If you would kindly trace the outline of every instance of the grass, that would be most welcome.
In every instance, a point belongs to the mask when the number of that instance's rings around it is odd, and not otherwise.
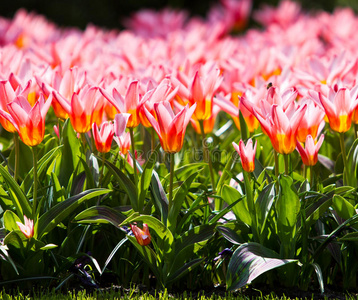
[[[58,300],[73,299],[84,300],[107,299],[113,300],[120,299],[127,300],[125,299],[148,300],[195,300],[248,300],[252,299],[259,300],[286,300],[293,299],[297,300],[304,299],[358,299],[357,295],[353,296],[346,295],[345,298],[340,297],[322,296],[318,298],[314,296],[301,298],[295,297],[291,298],[284,295],[280,296],[277,296],[273,293],[264,296],[259,290],[257,295],[250,295],[226,293],[222,295],[218,294],[205,295],[204,292],[197,293],[185,292],[179,295],[173,295],[167,292],[167,290],[159,292],[150,293],[146,292],[139,292],[135,289],[131,289],[127,291],[122,291],[112,289],[104,292],[96,291],[89,292],[85,290],[78,291],[56,292],[55,290],[38,292],[34,291],[29,294],[24,294],[18,290],[12,291],[0,291],[0,299],[9,300],[24,300],[41,299]]]

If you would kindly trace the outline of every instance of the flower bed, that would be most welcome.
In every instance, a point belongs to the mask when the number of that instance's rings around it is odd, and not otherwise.
[[[1,19],[0,119],[1,125],[0,205],[2,209],[1,248],[1,279],[7,284],[32,285],[32,279],[59,289],[72,281],[93,288],[112,283],[128,286],[132,283],[161,288],[181,288],[190,289],[224,285],[232,292],[254,281],[304,289],[319,287],[322,293],[326,284],[345,290],[356,288],[357,216],[358,87],[356,83],[358,71],[355,28],[358,20],[350,9],[338,9],[331,14],[325,12],[305,13],[296,2],[282,1],[277,8],[266,6],[252,13],[250,0],[224,0],[213,8],[205,19],[189,17],[183,12],[166,9],[159,12],[140,11],[127,21],[127,30],[110,32],[90,25],[85,31],[59,28],[40,16],[20,10],[12,20]],[[263,28],[243,31],[251,14]]]

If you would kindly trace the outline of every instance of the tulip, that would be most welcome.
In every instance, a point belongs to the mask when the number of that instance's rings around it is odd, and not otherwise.
[[[241,139],[238,146],[234,141],[232,144],[239,155],[241,160],[242,166],[244,170],[245,171],[249,173],[253,172],[255,168],[255,156],[257,144],[257,140],[253,148],[253,144],[252,139],[249,139],[246,145],[246,147],[242,140]]]
[[[297,141],[297,146],[296,148],[300,155],[301,155],[302,161],[306,166],[312,166],[316,164],[318,160],[318,152],[322,144],[324,139],[324,135],[321,135],[317,143],[315,144],[314,140],[311,135],[306,136],[305,148],[303,148],[303,147],[299,141]]]
[[[135,237],[140,246],[144,246],[148,245],[151,241],[151,237],[148,226],[147,224],[143,223],[143,228],[141,228],[136,225],[130,224],[130,226]]]
[[[101,153],[106,153],[110,151],[114,134],[114,130],[113,123],[107,122],[105,122],[101,124],[101,129],[99,130],[97,123],[93,123],[92,126],[92,131],[95,143],[97,150]]]
[[[34,233],[34,224],[33,220],[29,219],[24,215],[24,220],[25,224],[23,224],[20,222],[16,222],[20,230],[25,236],[25,237],[29,239],[29,238],[33,237]]]
[[[154,118],[146,108],[144,108],[146,116],[148,120],[151,124],[158,135],[160,140],[161,145],[164,151],[168,153],[175,153],[180,151],[183,145],[184,137],[186,129],[191,117],[193,114],[196,107],[196,103],[190,107],[187,105],[176,115],[175,115],[169,102],[160,102],[154,104],[154,108],[158,121]]]
[[[317,102],[321,104],[324,109],[329,121],[330,126],[332,130],[341,133],[347,132],[351,128],[352,116],[354,111],[358,105],[358,85],[350,90],[346,88],[339,88],[336,84],[333,88],[329,88],[329,91],[327,97],[321,93],[310,92],[310,96]]]
[[[7,120],[12,123],[18,132],[21,139],[25,144],[32,147],[37,145],[41,143],[44,137],[45,129],[45,118],[48,110],[51,104],[52,97],[45,101],[44,96],[41,94],[38,100],[33,107],[32,107],[28,101],[25,97],[21,96],[16,97],[15,100],[7,105],[9,113],[8,113],[0,109],[0,115]]]
[[[139,81],[132,81],[129,85],[125,97],[124,97],[118,92],[116,88],[113,88],[112,97],[108,92],[102,88],[100,90],[103,96],[116,108],[118,112],[123,113],[129,113],[130,115],[127,125],[128,128],[133,128],[138,126],[140,122],[138,109],[139,109]]]
[[[87,85],[78,91],[73,93],[72,98],[70,103],[65,100],[59,93],[53,91],[54,96],[63,108],[69,115],[72,126],[77,133],[84,133],[88,132],[91,128],[92,124],[92,117],[94,110],[95,105],[101,97],[101,95],[97,94],[98,88],[96,87],[90,87]]]
[[[127,124],[129,117],[130,119],[130,114],[124,113],[122,114],[117,114],[115,117],[114,128],[115,134],[114,139],[118,145],[122,154],[126,155],[131,145],[130,133],[128,132],[126,133],[125,131]]]

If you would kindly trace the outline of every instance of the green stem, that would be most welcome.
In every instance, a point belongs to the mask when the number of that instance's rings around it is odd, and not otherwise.
[[[105,159],[105,153],[102,153],[102,166],[100,174],[99,183],[100,188],[102,185],[103,178],[104,174],[105,161],[106,157]]]
[[[13,135],[14,140],[15,156],[14,176],[14,180],[17,182],[18,175],[19,163],[20,148],[19,147],[19,140],[18,133],[16,132],[14,132],[14,137]]]
[[[174,172],[174,153],[170,153],[170,173],[169,190],[169,201],[168,208],[168,212],[169,214],[173,203],[173,190]]]
[[[275,165],[274,167],[275,171],[275,175],[276,179],[278,178],[279,174],[279,165],[278,154],[275,149],[274,151],[273,149],[274,153],[274,159]]]
[[[309,166],[305,167],[307,168],[307,177],[310,183],[310,190],[314,189],[313,188],[313,166]]]
[[[151,152],[152,154],[155,148],[155,131],[153,127],[151,129]]]
[[[86,156],[86,143],[87,145],[86,138],[86,133],[81,133],[80,135],[82,146],[82,150],[84,155]]]
[[[289,175],[289,156],[288,154],[284,154],[284,158],[285,170],[285,175]]]
[[[343,165],[344,166],[343,173],[343,181],[344,185],[348,185],[348,180],[349,172],[347,162],[346,152],[345,147],[344,138],[344,134],[343,132],[339,134],[340,138],[340,144],[342,153]]]
[[[37,206],[37,195],[38,183],[37,164],[37,146],[33,146],[35,147],[32,147],[33,165],[33,178],[34,182],[33,187],[33,202],[32,213],[34,221],[37,220],[36,214]]]
[[[210,176],[211,180],[212,188],[212,193],[214,194],[216,191],[215,181],[212,163],[212,161],[206,141],[206,135],[204,131],[204,121],[202,120],[200,121],[199,121],[202,138],[203,151],[204,155],[204,161],[208,163]]]
[[[251,175],[250,173],[243,170],[245,188],[247,203],[250,214],[252,221],[252,230],[255,242],[260,242],[260,240],[257,225],[256,213],[256,209],[253,196],[253,192],[251,186]]]
[[[358,124],[354,123],[354,136],[356,140],[358,137]]]
[[[134,178],[134,182],[137,189],[138,187],[138,179],[137,168],[135,154],[135,144],[134,135],[134,131],[132,127],[129,128],[130,133],[131,143],[133,164]]]

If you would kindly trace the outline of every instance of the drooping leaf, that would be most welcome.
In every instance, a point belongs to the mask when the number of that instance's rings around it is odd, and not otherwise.
[[[229,262],[227,276],[227,285],[229,291],[234,291],[252,282],[255,278],[268,271],[279,267],[289,263],[297,263],[299,260],[291,259],[280,259],[277,253],[257,243],[245,243],[235,250]]]
[[[277,222],[278,234],[280,238],[282,245],[288,249],[290,247],[291,241],[296,231],[296,224],[298,216],[300,209],[300,202],[297,191],[294,185],[291,177],[284,175],[279,175],[279,182],[280,186],[279,195],[276,204],[277,218]]]
[[[150,188],[152,195],[153,202],[156,208],[156,210],[160,212],[161,218],[162,223],[166,224],[167,223],[168,211],[168,200],[165,192],[158,175],[156,171],[154,170],[153,169],[153,174],[151,180],[151,188]]]
[[[237,219],[251,226],[252,222],[251,218],[246,199],[245,199],[234,205],[232,209]],[[231,204],[239,199],[244,197],[236,190],[236,189],[230,186],[226,185],[222,188],[222,195],[221,195],[225,202],[230,205]]]
[[[117,181],[121,188],[125,191],[129,198],[133,209],[134,211],[138,211],[139,208],[138,203],[138,195],[136,187],[130,179],[120,170],[117,167],[107,160],[106,159],[105,163],[109,170]]]
[[[93,206],[83,211],[77,215],[74,219],[74,221],[76,221],[80,223],[109,223],[117,227],[127,218],[118,211],[110,207],[106,206]]]
[[[198,173],[191,174],[179,187],[175,192],[175,193],[172,206],[169,212],[168,219],[168,226],[170,230],[174,233],[176,230],[176,225],[178,216],[182,208],[183,201],[184,201],[186,197],[192,183],[198,174],[200,172],[196,172]]]
[[[0,164],[0,173],[9,187],[9,193],[17,212],[17,214],[19,217],[24,215],[31,216],[32,212],[32,209],[29,201],[24,193],[17,183],[4,167]]]
[[[356,211],[354,207],[351,203],[341,196],[339,195],[334,195],[332,199],[332,205],[340,217],[346,220],[350,218],[356,214]]]
[[[59,203],[53,207],[48,211],[41,216],[38,221],[38,238],[40,239],[43,235],[47,233],[57,226],[57,225],[77,208],[83,201],[91,199],[94,197],[102,195],[111,192],[107,189],[93,189],[91,190],[87,190],[77,195],[71,197],[62,202]]]

